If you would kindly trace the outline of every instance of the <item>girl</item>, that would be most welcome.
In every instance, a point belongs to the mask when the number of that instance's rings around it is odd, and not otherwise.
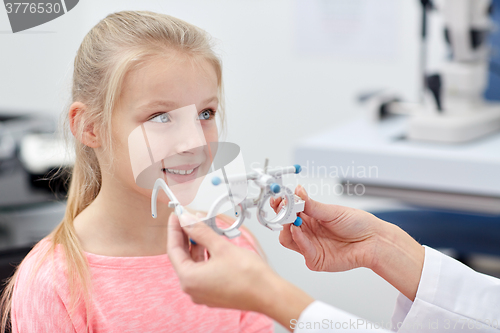
[[[167,219],[172,210],[166,205],[158,206],[158,215],[164,220],[161,226],[150,215],[150,191],[136,186],[132,173],[127,140],[131,131],[143,122],[167,119],[168,112],[195,103],[207,142],[216,141],[218,133],[214,117],[217,112],[224,119],[223,110],[216,108],[223,103],[221,63],[211,48],[209,37],[203,30],[176,18],[151,12],[127,12],[111,14],[96,25],[85,37],[75,58],[72,96],[73,100],[67,119],[72,133],[75,137],[76,159],[68,195],[66,214],[59,226],[49,235],[38,243],[23,261],[8,283],[3,296],[2,333],[6,330],[10,319],[14,332],[272,332],[273,323],[267,317],[251,312],[211,308],[194,304],[182,290],[166,253]],[[257,246],[246,231],[243,236],[233,241],[239,246],[252,249]],[[203,251],[193,245],[191,251]]]

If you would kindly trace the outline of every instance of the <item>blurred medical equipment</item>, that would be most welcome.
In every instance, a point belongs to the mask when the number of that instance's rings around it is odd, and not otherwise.
[[[418,240],[431,246],[454,248],[459,254],[478,253],[500,254],[500,247],[495,236],[500,232],[500,103],[484,101],[483,95],[488,77],[488,59],[490,50],[488,35],[493,25],[490,19],[491,0],[442,0],[439,9],[429,1],[422,0],[422,49],[420,65],[422,77],[420,101],[413,103],[406,102],[396,91],[377,91],[360,97],[367,107],[369,115],[303,141],[296,147],[294,159],[306,169],[321,177],[323,167],[326,175],[335,172],[344,188],[344,194],[374,196],[390,198],[412,205],[395,211],[374,212],[377,216],[400,225]],[[438,73],[426,73],[427,12],[436,7],[445,22],[444,41],[449,47],[449,57]]]
[[[14,263],[20,262],[35,243],[52,231],[55,226],[61,221],[65,210],[65,184],[69,178],[69,173],[61,172],[56,175],[53,173],[61,167],[70,167],[73,163],[73,156],[67,156],[62,141],[53,134],[56,129],[56,123],[52,118],[28,114],[21,114],[15,115],[0,113],[0,279],[7,278],[12,272]]]
[[[490,103],[485,101],[483,97],[487,84],[490,47],[487,43],[489,32],[494,28],[491,19],[492,5],[490,0],[442,0],[438,9],[444,21],[444,36],[449,49],[449,56],[438,73],[427,73],[426,68],[427,49],[426,45],[427,33],[427,13],[430,8],[435,8],[430,0],[421,0],[423,8],[421,56],[420,67],[422,82],[421,100],[417,103],[403,102],[395,92],[382,92],[376,95],[370,105],[372,117],[376,119],[391,113],[409,115],[407,137],[411,140],[454,143],[467,142],[500,130],[500,103]]]
[[[439,12],[444,16],[446,38],[450,46],[450,58],[443,67],[441,73],[429,75],[422,68],[422,75],[426,83],[425,99],[420,103],[406,103],[395,93],[378,92],[363,96],[362,100],[367,103],[371,116],[339,127],[328,133],[322,134],[301,143],[297,149],[295,159],[304,166],[314,160],[316,166],[333,166],[344,171],[339,173],[340,181],[346,186],[363,185],[365,195],[374,195],[394,198],[418,205],[486,213],[500,214],[500,133],[500,103],[485,102],[482,95],[485,86],[488,62],[487,35],[492,25],[489,19],[491,1],[485,0],[444,0]],[[421,1],[424,17],[431,6],[429,1]],[[422,32],[422,41],[426,38],[425,25]],[[373,171],[369,175],[361,169]]]
[[[74,157],[66,154],[62,141],[55,136],[56,123],[52,118],[27,114],[13,115],[0,113],[0,207],[14,207],[42,203],[54,199],[54,193],[48,186],[43,179],[48,173],[60,167],[68,167],[72,165]],[[46,184],[46,188],[40,184]]]
[[[40,133],[38,134],[27,134],[23,139],[20,146],[19,157],[22,162],[24,167],[30,174],[35,175],[39,174],[42,175],[55,168],[64,167],[71,167],[74,162],[74,151],[66,148],[64,142],[53,133]]]
[[[203,221],[219,234],[231,238],[238,237],[241,233],[238,229],[243,223],[245,219],[252,217],[249,209],[257,207],[257,219],[263,225],[274,231],[278,231],[283,229],[283,225],[293,223],[297,226],[301,225],[302,219],[296,215],[304,210],[304,201],[296,195],[287,187],[283,186],[282,180],[282,176],[286,174],[298,174],[301,170],[301,166],[297,165],[281,168],[275,168],[267,171],[267,163],[267,158],[264,169],[257,168],[247,174],[237,175],[221,178],[217,176],[212,177],[212,183],[215,187],[224,182],[228,187],[228,191],[224,194],[215,200]],[[152,217],[157,218],[157,199],[159,189],[163,189],[170,199],[169,206],[175,209],[175,213],[180,217],[187,212],[181,205],[162,177],[158,178],[155,183],[152,194],[151,201]],[[242,183],[246,185],[248,181],[253,181],[260,189],[260,193],[258,197],[254,198],[246,198],[242,201],[235,204],[233,201],[233,196],[230,189],[229,184]],[[236,219],[232,225],[223,229],[218,226],[216,222],[216,216],[219,211],[225,211],[224,207],[229,204],[234,208],[234,214]],[[279,212],[272,218],[268,219],[264,205],[270,197],[276,198],[281,197],[285,203]]]

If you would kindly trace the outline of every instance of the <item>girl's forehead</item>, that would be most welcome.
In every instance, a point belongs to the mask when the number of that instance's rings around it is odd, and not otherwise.
[[[214,67],[207,61],[202,59],[194,61],[186,57],[175,57],[171,56],[167,58],[154,58],[149,60],[142,65],[128,72],[125,77],[122,87],[121,100],[134,108],[152,101],[150,100],[167,99],[175,102],[182,106],[194,104],[217,95],[218,89],[217,75]]]

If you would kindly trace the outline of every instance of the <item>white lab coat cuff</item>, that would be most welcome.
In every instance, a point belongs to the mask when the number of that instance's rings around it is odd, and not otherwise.
[[[397,299],[396,305],[392,319],[392,330],[397,331],[401,333],[406,331],[409,326],[416,325],[418,326],[418,322],[416,319],[417,312],[419,312],[419,300],[434,300],[437,288],[437,283],[441,269],[441,261],[442,255],[437,251],[424,245],[425,251],[425,256],[423,268],[414,303],[404,295],[400,293]]]
[[[392,319],[393,329],[401,333],[411,332],[462,331],[498,332],[497,328],[499,324],[494,323],[499,320],[497,310],[500,306],[499,280],[476,272],[463,264],[425,245],[425,259],[422,273],[415,300],[413,303],[403,295],[399,296],[396,308]]]
[[[367,326],[369,327],[373,325],[367,321],[351,314],[320,301],[314,301],[302,312],[298,320],[292,320],[290,326],[294,333],[313,333],[338,332],[339,330],[345,332],[357,332],[357,333],[366,331]]]

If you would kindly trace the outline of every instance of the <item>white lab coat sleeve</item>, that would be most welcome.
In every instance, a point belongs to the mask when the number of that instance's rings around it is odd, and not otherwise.
[[[392,329],[399,333],[416,332],[462,332],[466,331],[483,332],[500,332],[500,279],[476,272],[467,266],[425,245],[425,257],[423,269],[415,300],[412,302],[401,293],[398,298],[392,321]]]
[[[364,332],[393,333],[385,329],[390,327],[390,322],[373,323],[327,304],[320,301],[314,301],[302,312],[298,320],[292,319],[290,322],[290,326],[294,333],[312,333],[343,332],[355,332],[360,333]]]

